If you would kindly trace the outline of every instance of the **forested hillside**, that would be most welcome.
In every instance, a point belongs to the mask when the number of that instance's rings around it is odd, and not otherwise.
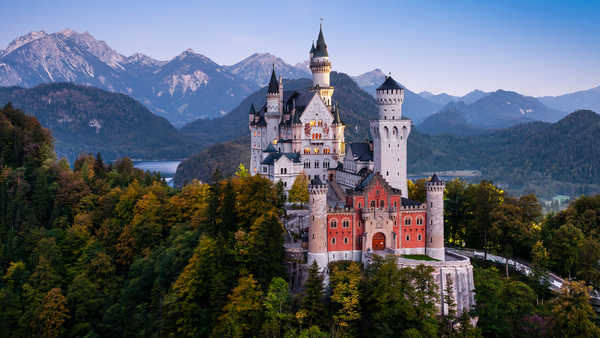
[[[129,156],[134,158],[171,159],[184,158],[198,149],[195,142],[181,136],[178,132],[166,119],[156,116],[140,103],[126,95],[113,93],[92,87],[61,83],[36,86],[30,89],[15,87],[0,88],[0,106],[10,103],[16,108],[25,111],[38,119],[43,126],[51,130],[56,141],[55,148],[60,158],[65,157],[72,161],[82,152],[101,153],[105,159],[111,160],[124,156]]]

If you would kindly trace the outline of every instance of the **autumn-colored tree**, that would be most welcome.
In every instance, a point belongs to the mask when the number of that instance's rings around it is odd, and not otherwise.
[[[412,180],[408,180],[408,195],[411,200],[417,201],[421,203],[424,203],[426,199],[426,195],[425,184],[427,180],[427,178],[421,178],[423,179],[419,179],[414,182]]]
[[[361,273],[359,264],[355,262],[351,262],[348,264],[334,264],[331,272],[330,279],[332,290],[331,301],[334,308],[332,319],[334,324],[332,328],[335,337],[341,337],[353,334],[356,330],[357,323],[360,318],[360,297],[359,286],[361,278]]]
[[[246,168],[243,163],[240,163],[235,173],[235,175],[241,178],[247,177],[251,175],[250,174],[249,172]]]
[[[217,325],[213,333],[215,336],[228,337],[245,337],[259,332],[263,315],[263,294],[258,284],[251,274],[247,276],[240,277],[238,284],[232,291],[228,297],[229,301],[223,309],[223,314],[219,317]]]
[[[565,281],[557,298],[552,303],[552,315],[554,323],[553,335],[557,337],[600,337],[600,329],[594,322],[596,315],[589,301],[589,294],[591,287],[586,286],[584,281]]]
[[[296,178],[288,194],[288,198],[290,202],[303,204],[308,202],[309,196],[308,190],[309,180],[307,175],[302,171]]]
[[[52,288],[45,296],[35,322],[31,324],[36,328],[39,336],[52,338],[61,336],[64,329],[63,325],[70,317],[69,311],[67,307],[67,301],[62,293],[60,288]]]

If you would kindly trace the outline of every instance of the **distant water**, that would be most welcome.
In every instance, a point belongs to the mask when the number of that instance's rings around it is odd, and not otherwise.
[[[173,178],[176,172],[177,167],[181,161],[141,161],[139,162],[134,162],[134,166],[137,168],[145,171],[156,172],[160,173],[166,180],[171,187],[173,183]]]

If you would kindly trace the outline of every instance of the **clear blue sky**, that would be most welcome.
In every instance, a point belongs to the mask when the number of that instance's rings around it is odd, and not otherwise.
[[[380,67],[413,91],[424,90],[462,95],[473,89],[494,90],[501,88],[531,95],[556,95],[600,85],[600,1],[347,1],[172,1],[139,1],[127,0],[81,1],[0,1],[0,48],[4,49],[15,37],[34,30],[53,32],[68,28],[78,31],[88,31],[98,39],[103,40],[122,54],[129,55],[138,51],[158,59],[170,59],[189,47],[221,64],[232,64],[255,52],[270,52],[293,64],[305,60],[312,40],[317,38],[319,18],[324,17],[324,31],[334,69],[355,75]]]

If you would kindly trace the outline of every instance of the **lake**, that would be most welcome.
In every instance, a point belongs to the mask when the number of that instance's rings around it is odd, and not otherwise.
[[[173,183],[173,178],[176,172],[178,166],[181,161],[140,161],[138,162],[134,162],[134,166],[137,168],[145,171],[156,172],[160,173],[166,180],[171,187]]]

